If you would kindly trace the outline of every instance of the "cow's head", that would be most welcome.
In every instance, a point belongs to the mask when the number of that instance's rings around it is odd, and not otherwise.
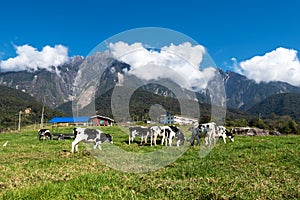
[[[111,143],[112,145],[113,143],[113,136],[112,136],[109,134],[105,134],[106,138],[107,138],[106,141],[107,142]]]

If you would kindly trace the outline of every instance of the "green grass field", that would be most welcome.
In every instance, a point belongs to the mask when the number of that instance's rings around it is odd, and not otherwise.
[[[0,133],[0,199],[300,199],[300,136],[277,136],[259,137],[236,136],[235,143],[220,143],[203,158],[199,157],[200,146],[191,147],[176,161],[158,170],[145,173],[131,173],[114,170],[108,167],[92,156],[83,144],[79,143],[79,153],[70,154],[72,140],[37,141],[37,132],[28,130],[21,133]],[[128,145],[126,135],[116,127],[106,127],[102,129],[114,136],[114,144],[127,151],[144,153],[156,150],[162,147],[139,146],[138,142]],[[8,140],[7,147],[2,146]],[[101,148],[108,148],[108,143]]]

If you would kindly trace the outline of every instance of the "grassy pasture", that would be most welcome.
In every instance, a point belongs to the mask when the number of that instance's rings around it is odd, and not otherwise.
[[[70,153],[72,140],[37,141],[37,131],[27,130],[21,133],[0,133],[0,199],[300,199],[300,136],[287,136],[277,137],[273,136],[263,137],[256,137],[236,136],[235,143],[219,144],[204,157],[200,159],[199,152],[201,147],[197,146],[189,148],[179,159],[167,166],[158,170],[146,173],[130,173],[118,171],[108,167],[92,156],[82,143],[79,147],[79,152],[75,154]],[[127,145],[128,136],[116,127],[104,127],[104,131],[114,136],[114,144],[127,151],[143,153],[156,150],[162,147],[139,146],[139,138],[131,145]],[[8,140],[7,147],[1,146]],[[108,148],[107,144],[103,144],[102,148]]]

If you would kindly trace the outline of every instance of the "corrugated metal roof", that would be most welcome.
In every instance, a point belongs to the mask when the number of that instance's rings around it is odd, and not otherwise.
[[[104,119],[114,122],[114,120],[108,117],[103,116],[99,115],[94,115],[96,116],[92,116],[89,118],[94,119],[95,118]]]
[[[53,118],[48,122],[53,123],[73,123],[88,122],[88,121],[90,117],[86,116],[81,116],[83,117],[55,117]]]

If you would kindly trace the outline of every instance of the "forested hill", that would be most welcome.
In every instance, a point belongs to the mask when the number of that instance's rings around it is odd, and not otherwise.
[[[26,93],[22,92],[19,90],[14,89],[4,86],[0,86],[0,113],[1,111],[0,120],[0,129],[9,128],[15,129],[18,124],[19,115],[19,111],[21,111],[21,126],[29,124],[40,123],[43,104],[39,103],[31,96]],[[47,107],[45,107],[44,116],[45,122],[50,121],[48,120],[54,116],[64,115],[63,114]],[[25,113],[25,109],[27,112],[29,113]]]
[[[284,93],[280,94],[272,95],[261,102],[255,105],[247,111],[250,113],[254,115],[259,116],[266,118],[274,118],[275,115],[280,116],[289,116],[293,119],[300,123],[300,94],[292,93]]]

